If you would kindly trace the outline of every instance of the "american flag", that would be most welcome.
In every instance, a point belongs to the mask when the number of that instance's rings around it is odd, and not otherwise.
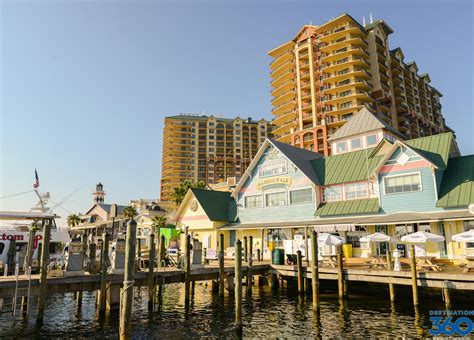
[[[36,168],[35,171],[35,180],[33,186],[33,187],[36,191],[39,187],[39,179]]]

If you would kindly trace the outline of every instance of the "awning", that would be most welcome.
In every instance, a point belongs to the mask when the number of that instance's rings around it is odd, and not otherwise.
[[[353,224],[330,224],[328,225],[322,225],[314,226],[315,231],[320,232],[332,233],[335,232],[340,232],[355,231],[355,225]]]
[[[266,228],[270,229],[289,228],[301,228],[313,225],[314,224],[314,220],[310,221],[299,221],[279,222],[257,223],[233,223],[222,226],[216,229],[223,230],[232,230],[253,229],[262,229]]]
[[[410,212],[403,212],[391,214],[387,214],[371,217],[366,218],[363,224],[365,225],[388,224],[398,224],[403,223],[407,224],[414,223],[419,223],[426,222],[424,223],[443,221],[457,220],[474,219],[474,215],[470,214],[468,210],[456,210],[454,211],[442,211],[426,213]]]

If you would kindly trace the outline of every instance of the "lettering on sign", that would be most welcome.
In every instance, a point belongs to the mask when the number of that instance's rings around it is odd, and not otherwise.
[[[265,186],[277,184],[281,184],[289,186],[291,185],[291,177],[285,176],[278,176],[280,177],[275,177],[262,179],[257,182],[257,190],[261,190]]]

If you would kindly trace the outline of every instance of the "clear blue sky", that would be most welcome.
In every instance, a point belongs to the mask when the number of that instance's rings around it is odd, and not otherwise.
[[[346,12],[361,22],[362,16],[385,20],[395,31],[390,40],[391,48],[402,46],[407,61],[416,60],[421,72],[429,72],[433,85],[443,93],[442,104],[447,122],[456,132],[463,154],[473,153],[473,8],[470,1],[195,1],[182,2],[170,1],[1,1],[1,76],[0,100],[1,150],[0,197],[31,189],[35,166],[39,172],[42,190],[50,191],[56,203],[78,189],[64,205],[69,211],[83,212],[90,206],[92,189],[99,180],[104,184],[108,202],[127,203],[130,199],[159,197],[163,117],[182,112],[248,116],[270,119],[269,50],[292,38],[302,25],[312,23],[317,25]],[[0,201],[0,209],[27,209],[36,201],[32,193]],[[65,211],[57,209],[58,214],[65,216]]]

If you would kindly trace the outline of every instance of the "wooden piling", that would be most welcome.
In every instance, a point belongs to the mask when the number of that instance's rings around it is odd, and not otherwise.
[[[318,253],[317,234],[316,230],[313,230],[311,240],[312,267],[311,271],[312,273],[312,291],[313,307],[314,311],[319,309],[319,282]]]
[[[26,255],[24,262],[23,269],[24,269],[24,273],[27,273],[28,269],[32,264],[32,260],[34,252],[34,243],[36,232],[36,227],[34,223],[32,223],[28,233],[28,239]]]
[[[235,325],[238,332],[242,332],[242,242],[238,239],[235,244],[235,310]]]
[[[387,255],[386,253],[387,261],[387,269],[388,271],[392,271],[393,269],[391,253],[390,244],[388,241],[387,250]],[[390,300],[391,302],[395,302],[395,289],[394,284],[390,282],[389,285],[389,290]],[[390,281],[392,280],[390,277]]]
[[[419,302],[418,295],[417,276],[416,263],[415,249],[413,243],[410,247],[411,272],[412,278],[412,286],[413,300],[413,304],[414,306],[418,306]]]
[[[106,285],[107,267],[109,255],[108,253],[109,243],[109,234],[103,233],[102,240],[103,238],[101,257],[101,279],[99,295],[99,313],[103,314],[106,310]]]
[[[219,296],[223,297],[224,295],[225,285],[224,258],[224,236],[221,232],[220,237],[219,248],[220,248],[218,256],[219,264]]]
[[[154,293],[155,285],[155,276],[154,272],[155,266],[155,259],[156,255],[155,252],[156,248],[155,243],[155,237],[153,233],[150,233],[149,238],[149,256],[148,267],[149,271],[148,278],[148,310],[151,311],[153,310]]]
[[[137,224],[135,220],[131,219],[127,224],[125,260],[124,279],[122,291],[120,325],[120,339],[130,339],[132,329],[131,325],[132,317],[133,289],[135,269],[136,248],[136,228]]]
[[[47,267],[49,260],[49,248],[51,233],[51,222],[49,219],[47,224],[45,219],[43,219],[42,228],[43,226],[42,249],[40,263],[40,275],[39,282],[40,286],[39,290],[37,310],[37,322],[42,323],[44,315],[45,300],[47,293]]]
[[[160,239],[160,250],[159,259],[160,263],[164,264],[163,263],[162,261],[165,261],[166,254],[167,252],[165,244],[166,240],[165,236],[163,234]]]
[[[262,227],[261,232],[261,237],[260,252],[260,256],[259,261],[263,261],[264,249],[264,230]]]
[[[248,247],[247,238],[245,235],[243,238],[244,255],[244,262],[248,262]]]
[[[190,298],[190,271],[191,263],[190,259],[191,253],[190,255],[191,247],[191,237],[188,233],[186,236],[185,249],[185,302],[189,302]]]
[[[253,257],[253,238],[251,235],[249,238],[249,255],[248,260],[247,279],[247,290],[250,291],[251,291],[252,287],[252,282],[253,274],[252,276]]]
[[[297,269],[298,287],[298,291],[300,294],[304,292],[303,270],[302,267],[302,254],[301,250],[298,250],[297,253]]]
[[[342,250],[342,246],[338,245],[336,249],[337,251],[337,256],[338,276],[338,290],[339,298],[342,299],[344,298],[344,289],[343,270],[343,265]]]

